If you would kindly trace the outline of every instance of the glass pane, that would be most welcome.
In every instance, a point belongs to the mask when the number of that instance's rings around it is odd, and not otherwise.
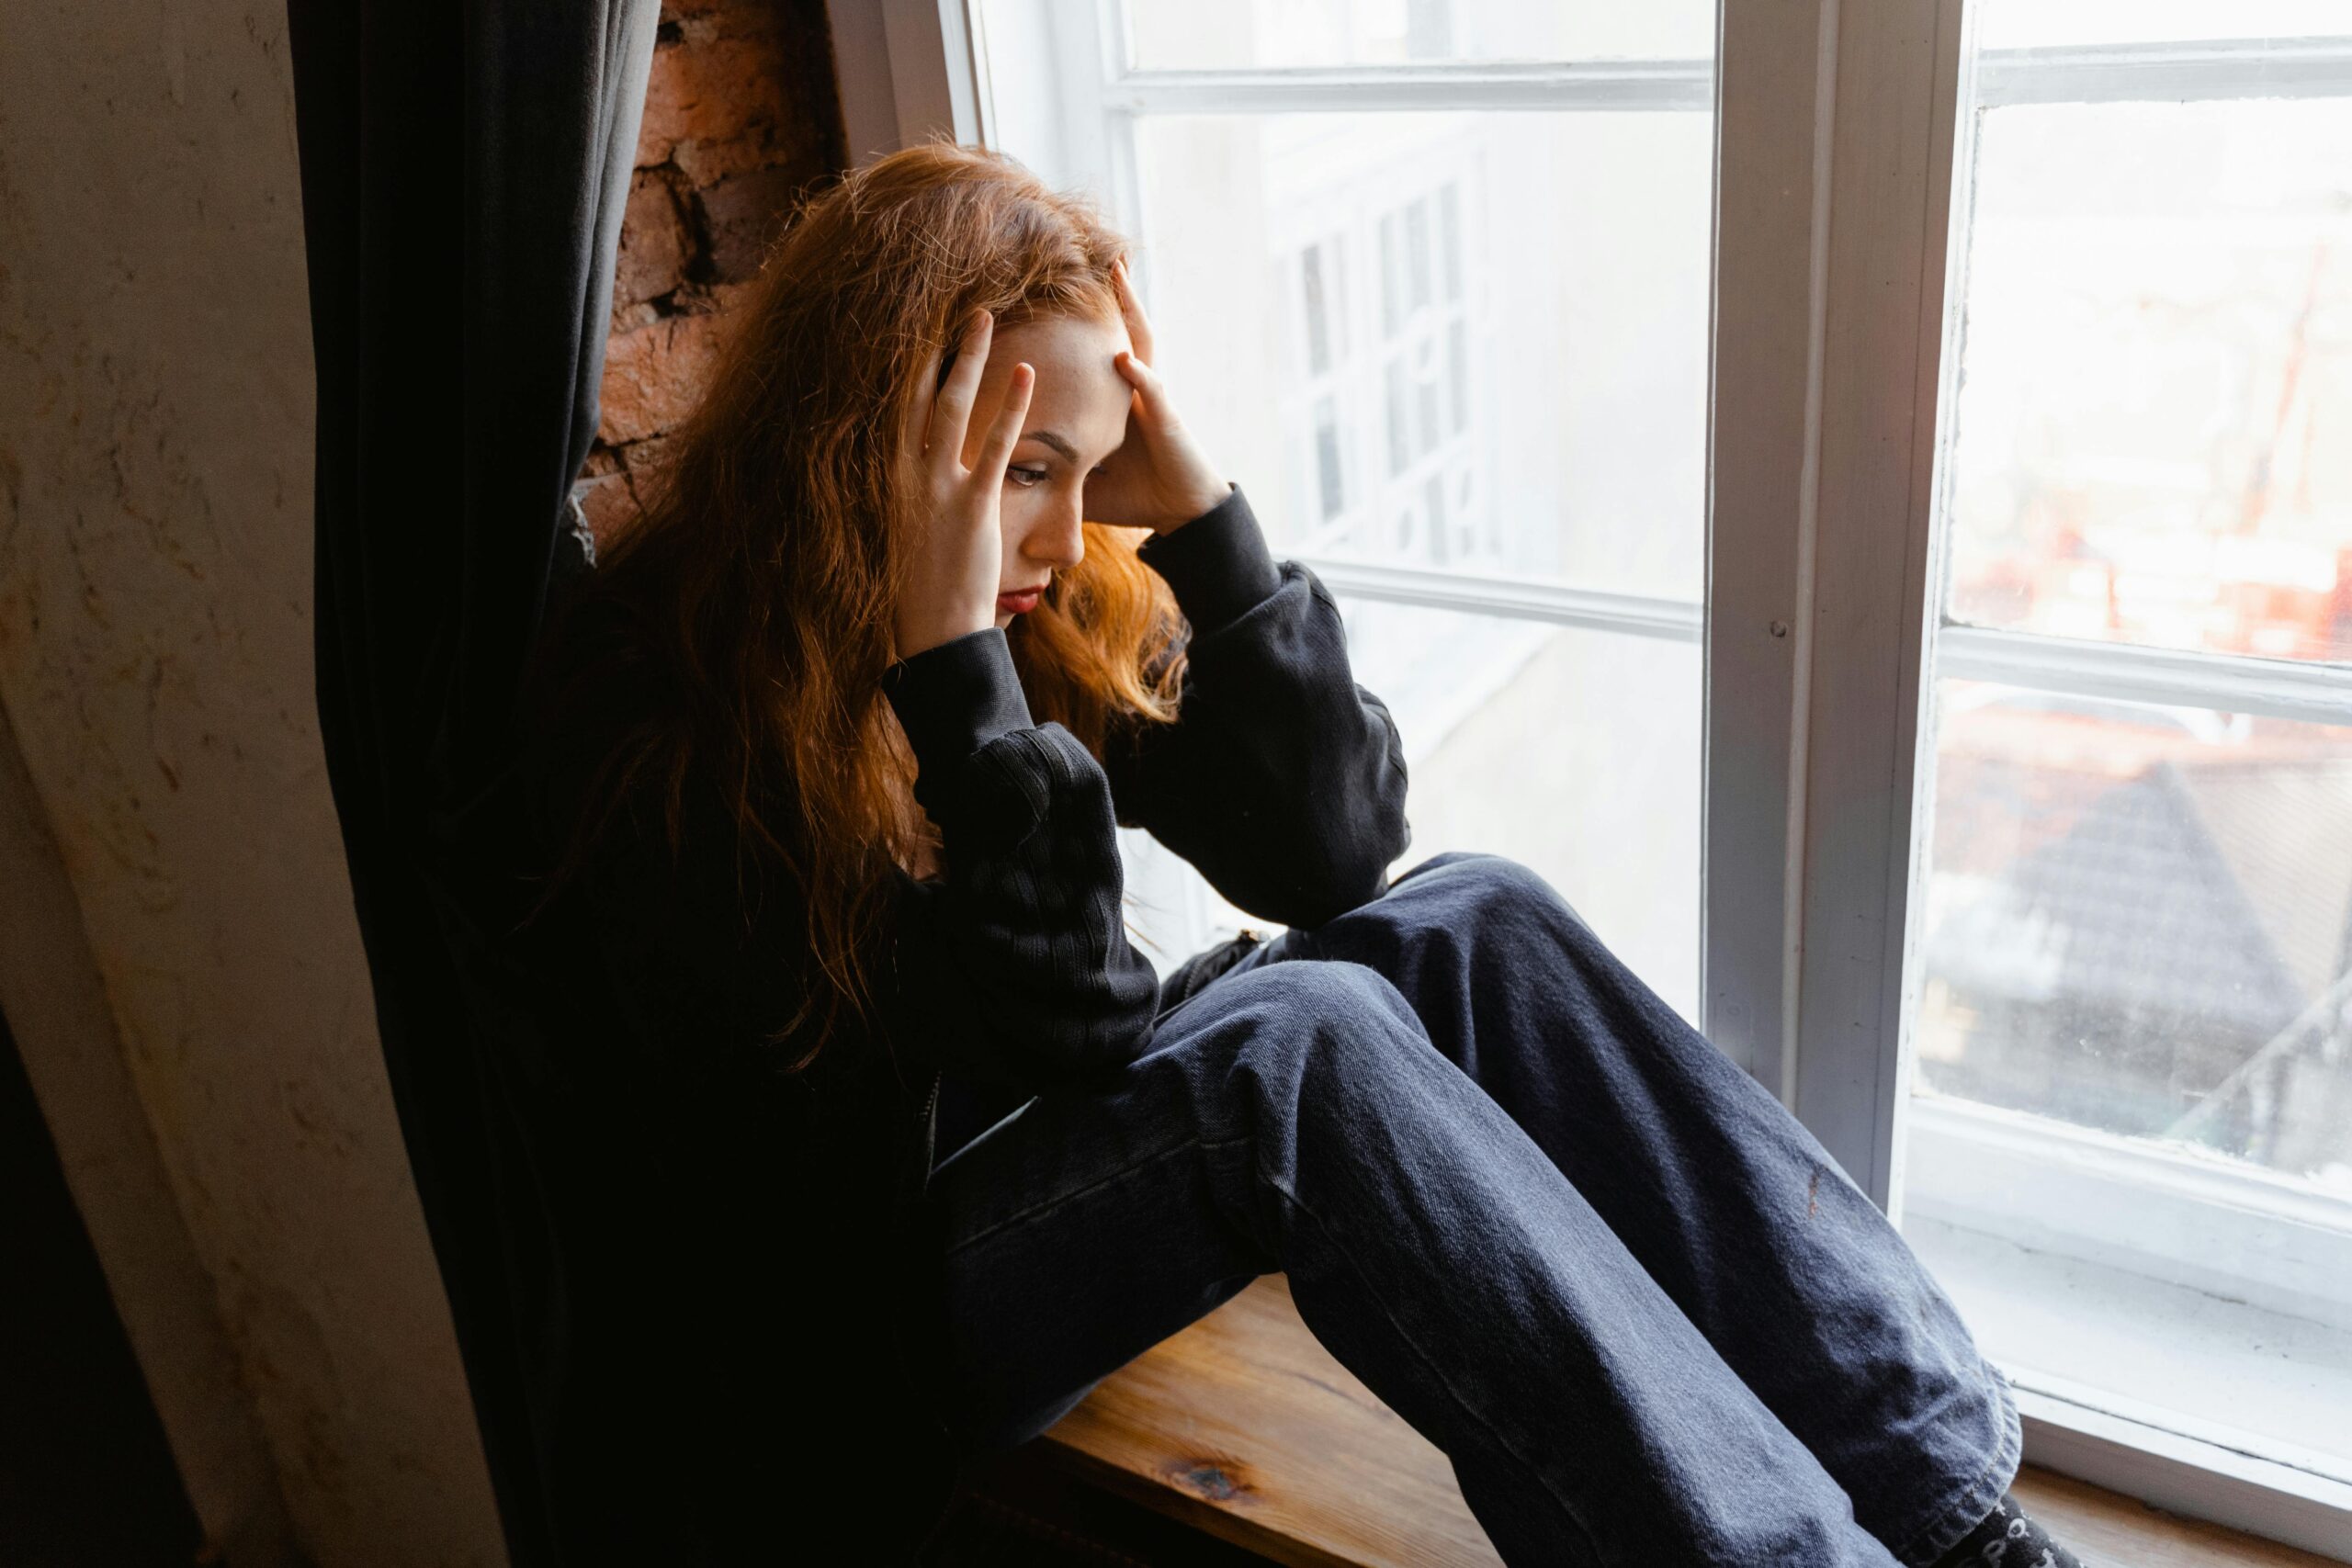
[[[1540,872],[1642,978],[1687,1018],[1696,1020],[1699,997],[1702,670],[1699,646],[1343,597],[1351,660],[1358,681],[1388,703],[1408,754],[1410,843],[1392,874],[1446,849],[1503,852]],[[1226,904],[1182,863],[1139,830],[1123,830],[1130,931],[1163,973],[1189,953],[1245,926],[1265,931],[1267,924]]]
[[[1132,63],[1140,70],[1348,66],[1658,58],[1706,59],[1713,52],[1715,9],[1713,0],[1646,0],[1638,6],[1614,0],[1126,0]]]
[[[1938,692],[1934,815],[1913,1022],[1914,1083],[1902,1224],[1993,1356],[2016,1377],[2227,1447],[2352,1482],[2352,728],[2099,701],[1948,679]]]
[[[1278,553],[1411,570],[1555,581],[1698,601],[1702,597],[1713,140],[1708,111],[1106,113],[1096,79],[1122,19],[1129,55],[1142,70],[1661,58],[1702,62],[1713,53],[1713,0],[1629,6],[1582,0],[1534,6],[1510,0],[1137,0],[1126,5],[982,0],[980,34],[999,143],[1057,186],[1086,190],[1130,228],[1163,372],[1188,423],[1227,473],[1248,489]],[[1474,615],[1343,600],[1358,677],[1396,710],[1412,773],[1410,864],[1443,848],[1486,849],[1522,860],[1550,877],[1670,1003],[1693,1015],[1698,1004],[1701,661],[1698,648]],[[1126,834],[1130,924],[1163,964],[1250,920],[1143,835]]]
[[[2352,727],[2072,696],[2019,674],[2009,684],[1934,680],[1932,780],[1915,896],[1901,1222],[1993,1356],[2018,1381],[2079,1404],[2346,1482],[2352,1473]],[[1956,178],[1955,398],[1938,461],[1945,613],[1955,621],[2117,644],[2305,661],[2352,660],[2352,100],[2301,99],[2018,104],[1970,113]],[[2018,49],[2343,30],[2342,6],[1989,0],[1979,16],[1978,48]]]
[[[1341,601],[1356,678],[1389,704],[1408,751],[1412,841],[1398,871],[1444,849],[1504,852],[1543,873],[1617,953],[1684,1016],[1696,1019],[1699,976],[1701,665],[1699,646],[1348,598]]]
[[[2015,105],[1980,115],[1954,444],[1946,469],[1952,533],[1948,612],[1962,621],[2071,637],[2297,660],[2352,660],[2352,99]]]
[[[1134,128],[1144,206],[1142,256],[1166,373],[1207,446],[1250,490],[1278,547],[1287,552],[1547,580],[1697,600],[1702,592],[1712,146],[1705,113],[1512,113],[1146,118]],[[1317,460],[1328,399],[1352,461],[1336,513]],[[1324,277],[1363,279],[1354,290],[1321,287]],[[1279,265],[1237,265],[1255,252]]]
[[[2352,728],[2068,697],[1986,683],[1945,681],[1939,694],[1935,810],[1923,948],[1924,991],[1914,1023],[1918,1091],[2022,1111],[2102,1131],[2196,1145],[2352,1196]]]

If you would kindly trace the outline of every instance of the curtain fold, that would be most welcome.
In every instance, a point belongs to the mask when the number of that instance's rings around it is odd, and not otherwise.
[[[616,245],[653,45],[660,0],[483,0],[464,6],[288,0],[317,388],[315,636],[320,722],[371,974],[385,1063],[460,1345],[514,1562],[524,1567],[560,1561],[540,1420],[549,1402],[529,1352],[551,1303],[534,1298],[550,1231],[511,1095],[514,1021],[491,1018],[466,977],[489,921],[453,852],[459,820],[499,768],[519,680],[561,551],[574,551],[570,489],[594,436]]]

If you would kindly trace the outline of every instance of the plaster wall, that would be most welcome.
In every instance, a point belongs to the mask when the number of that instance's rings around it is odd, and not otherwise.
[[[311,381],[289,65],[281,8],[247,0],[0,0],[0,706],[20,809],[1,813],[1,994],[200,1513],[237,1561],[412,1567],[502,1562],[493,1508],[440,1287],[393,1119],[315,722],[311,644]]]

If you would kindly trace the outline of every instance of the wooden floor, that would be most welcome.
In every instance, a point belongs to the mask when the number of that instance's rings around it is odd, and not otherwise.
[[[1295,1568],[1482,1568],[1500,1562],[1463,1501],[1444,1457],[1337,1363],[1296,1318],[1284,1280],[1271,1275],[1221,1309],[1123,1369],[1040,1440],[1038,1450],[1071,1474],[1268,1561]],[[2325,1559],[2177,1517],[2077,1482],[2029,1469],[2014,1487],[2023,1504],[2096,1568],[2325,1568]]]

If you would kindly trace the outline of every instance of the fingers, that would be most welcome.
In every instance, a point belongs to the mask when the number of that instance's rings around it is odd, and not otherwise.
[[[1171,413],[1168,404],[1165,383],[1158,374],[1134,352],[1123,351],[1114,357],[1114,367],[1141,397],[1144,411],[1154,423],[1165,423],[1170,420]]]
[[[1148,365],[1153,358],[1152,331],[1136,289],[1126,258],[1123,255],[1114,264],[1113,276],[1121,313],[1136,355]]]
[[[928,355],[918,377],[915,400],[908,413],[900,435],[902,457],[919,460],[927,447],[930,424],[935,411],[942,351],[934,349]]]
[[[944,464],[959,462],[967,436],[969,421],[992,339],[994,317],[982,309],[972,315],[962,348],[939,393],[926,438],[934,462]]]
[[[1019,441],[1034,389],[1035,371],[1026,362],[1015,366],[1006,387],[1003,400],[972,473],[976,481],[989,491],[1002,485],[1010,458]]]

